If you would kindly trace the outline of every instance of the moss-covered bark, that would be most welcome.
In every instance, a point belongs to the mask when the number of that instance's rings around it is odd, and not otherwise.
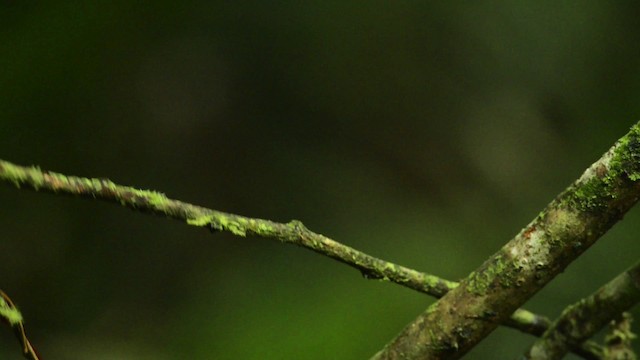
[[[605,346],[602,358],[602,360],[638,360],[637,356],[634,351],[632,345],[632,340],[636,339],[637,335],[631,330],[632,317],[630,313],[623,313],[615,319],[611,321],[609,331],[605,338]]]
[[[587,249],[628,211],[637,201],[640,196],[640,125],[637,124],[600,159],[589,168],[585,173],[554,200],[527,226],[501,249],[451,291],[412,322],[382,350],[372,358],[377,360],[388,359],[458,359],[492,331],[512,313]]]

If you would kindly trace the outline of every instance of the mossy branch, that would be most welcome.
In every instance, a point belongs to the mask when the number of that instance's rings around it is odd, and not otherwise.
[[[247,217],[218,211],[172,199],[159,192],[118,185],[107,179],[85,178],[65,175],[53,172],[43,171],[37,167],[22,167],[0,159],[0,181],[13,184],[19,188],[26,188],[35,190],[114,202],[137,211],[152,213],[184,221],[189,225],[207,228],[213,231],[227,231],[235,235],[243,237],[249,235],[278,240],[287,243],[301,246],[339,261],[357,269],[367,278],[387,280],[433,296],[440,297],[458,284],[449,281],[376,258],[309,230],[300,221],[294,220],[287,223],[279,223],[268,220]]]
[[[533,221],[501,249],[451,291],[406,326],[404,330],[373,358],[377,360],[389,359],[458,359],[483,339],[507,318],[593,244],[620,219],[640,199],[640,123],[638,123],[601,158],[585,171],[583,175],[550,203]]]
[[[524,358],[529,359],[546,359],[550,360],[563,358],[571,346],[580,344],[585,340],[590,338],[611,321],[615,319],[640,301],[640,261],[633,266],[613,279],[591,295],[568,307],[539,340],[535,342]]]
[[[450,281],[376,258],[307,229],[300,221],[294,220],[287,223],[279,223],[268,220],[251,218],[222,212],[171,199],[158,192],[119,185],[107,179],[87,178],[70,176],[43,170],[37,167],[23,167],[0,159],[0,180],[22,188],[114,202],[137,211],[152,213],[184,221],[189,225],[209,228],[213,231],[227,231],[239,236],[255,235],[301,246],[344,263],[360,271],[365,278],[390,281],[423,293],[439,298],[458,286],[457,282]],[[549,319],[519,308],[514,312],[512,317],[505,320],[505,325],[536,336],[541,336],[551,323]],[[576,351],[585,352],[576,346]]]

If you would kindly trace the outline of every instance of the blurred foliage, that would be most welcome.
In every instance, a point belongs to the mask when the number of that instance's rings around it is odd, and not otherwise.
[[[4,2],[0,14],[0,154],[9,161],[76,175],[110,178],[119,183],[166,192],[169,196],[229,212],[281,221],[302,219],[308,227],[371,254],[454,280],[462,278],[515,234],[638,119],[640,87],[638,7],[634,2],[387,2],[373,1],[308,3],[236,2]],[[373,354],[434,300],[398,286],[365,280],[355,271],[305,250],[262,240],[209,233],[165,219],[139,214],[106,204],[21,191],[0,186],[2,241],[0,256],[1,287],[20,305],[33,343],[47,359],[363,359]],[[526,306],[554,318],[567,305],[585,296],[638,259],[639,213],[634,211]],[[528,347],[532,337],[501,328],[469,355],[469,359],[515,358]],[[9,330],[0,337],[0,358],[20,359],[19,351]]]

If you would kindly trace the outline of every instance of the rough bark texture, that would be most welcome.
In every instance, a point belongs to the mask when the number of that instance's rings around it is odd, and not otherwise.
[[[374,356],[375,360],[390,359],[456,359],[461,357],[491,332],[515,310],[525,302],[588,248],[627,212],[637,201],[640,194],[640,125],[637,124],[599,160],[595,163],[575,182],[555,199],[527,226],[514,238],[451,291],[431,306],[408,326],[382,350]]]
[[[623,313],[615,319],[611,321],[609,332],[605,338],[605,346],[602,360],[637,360],[637,356],[633,350],[632,344],[632,340],[637,338],[637,335],[633,333],[631,329],[632,317],[630,313]]]

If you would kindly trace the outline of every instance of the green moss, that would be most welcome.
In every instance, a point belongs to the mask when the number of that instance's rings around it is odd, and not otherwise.
[[[640,125],[635,124],[627,135],[621,139],[621,143],[620,150],[615,159],[618,166],[618,170],[625,173],[626,176],[633,182],[640,180]]]
[[[601,210],[607,207],[609,202],[616,197],[616,191],[621,181],[627,179],[634,182],[640,180],[640,125],[634,125],[628,134],[621,138],[612,153],[608,162],[594,165],[602,169],[599,175],[597,167],[591,177],[582,183],[578,183],[575,187],[568,192],[564,201],[578,210],[587,211]]]
[[[517,277],[517,264],[514,263],[501,255],[499,255],[492,259],[490,264],[485,265],[481,271],[472,272],[467,281],[467,291],[474,294],[479,295],[486,294],[497,278],[499,284],[503,287],[507,288],[516,285],[521,285]]]
[[[243,218],[233,218],[230,216],[217,213],[210,214],[199,216],[195,218],[187,219],[187,224],[200,227],[209,226],[216,230],[225,230],[242,237],[246,236],[248,220]]]
[[[609,193],[609,187],[608,182],[595,178],[588,181],[588,182],[577,187],[570,197],[573,207],[584,210],[595,210],[607,206],[603,201],[604,195]]]
[[[31,167],[29,170],[29,174],[25,174],[25,179],[29,177],[30,177],[34,187],[36,190],[43,186],[44,186],[45,181],[44,180],[44,176],[40,168],[36,166],[37,167]]]
[[[48,173],[49,178],[55,180],[53,181],[66,185],[64,186],[68,186],[70,183],[69,179],[65,175],[57,173]]]
[[[26,170],[22,168],[7,162],[2,162],[2,176],[12,182],[18,188],[30,178],[33,183],[34,188],[40,188],[44,182],[44,178],[41,170],[37,167],[32,167]]]
[[[582,232],[584,225],[577,212],[571,211],[564,209],[557,209],[549,212],[548,217],[548,224],[547,231],[552,242],[553,241],[561,241],[565,239],[575,239],[578,233]]]
[[[289,221],[289,223],[287,223],[287,226],[291,228],[292,230],[296,231],[305,230],[306,228],[302,222],[298,220],[292,219],[294,220]]]
[[[12,326],[22,322],[23,318],[19,310],[15,308],[10,306],[4,299],[0,298],[0,316],[7,320]]]
[[[518,309],[512,314],[511,318],[519,323],[524,324],[534,324],[538,320],[535,314],[530,312],[526,310]]]
[[[214,217],[214,215],[210,214],[208,215],[203,215],[196,218],[188,219],[186,220],[187,224],[195,226],[200,226],[200,227],[204,226],[208,226],[212,221]]]
[[[79,181],[82,186],[86,188],[94,190],[95,192],[99,192],[102,191],[102,184],[100,180],[96,179],[83,178],[79,178]]]
[[[263,236],[269,236],[276,235],[278,232],[276,228],[272,225],[268,224],[268,223],[263,221],[259,221],[251,226],[256,229],[255,230],[256,233]]]
[[[619,145],[614,153],[609,165],[610,171],[613,175],[619,175],[623,172],[631,181],[636,181],[640,179],[640,125],[635,124],[627,135],[620,139]]]
[[[157,208],[165,208],[168,201],[168,198],[163,194],[158,192],[150,191],[144,191],[145,195],[145,197],[149,203],[153,206]]]
[[[216,220],[222,228],[229,231],[235,235],[244,237],[246,234],[246,229],[239,224],[238,221],[235,221],[228,216],[219,215],[214,217],[214,221]]]

